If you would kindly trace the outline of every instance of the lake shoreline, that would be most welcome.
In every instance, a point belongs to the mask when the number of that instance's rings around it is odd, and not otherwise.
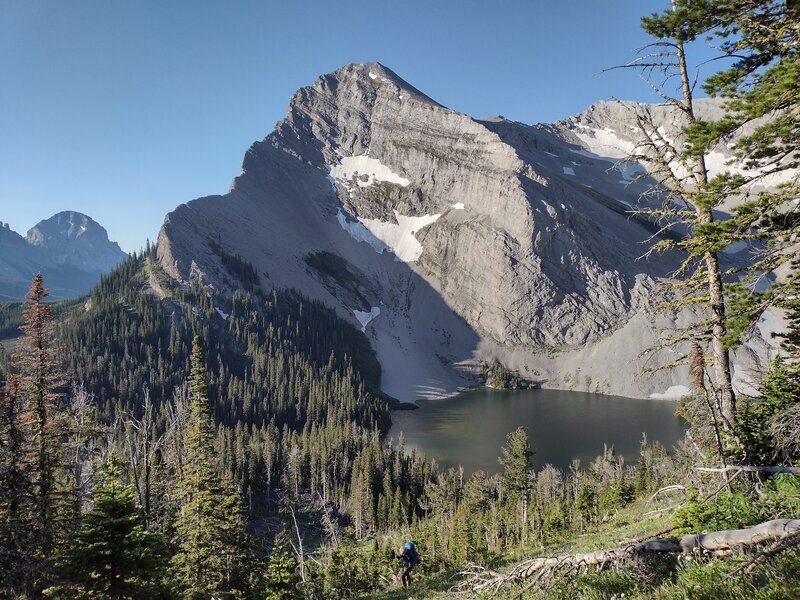
[[[675,401],[635,398],[543,388],[520,390],[500,390],[484,387],[472,387],[454,396],[443,399],[421,399],[416,402],[417,410],[394,412],[387,438],[397,439],[402,430],[407,450],[415,448],[429,459],[434,459],[444,467],[463,465],[466,471],[478,469],[493,473],[498,471],[496,459],[505,440],[505,435],[520,425],[527,427],[531,444],[535,451],[534,463],[537,468],[549,463],[565,470],[576,457],[584,464],[603,452],[604,446],[612,446],[630,463],[636,462],[642,435],[650,441],[660,441],[668,450],[682,437],[685,427],[680,419],[674,415]]]

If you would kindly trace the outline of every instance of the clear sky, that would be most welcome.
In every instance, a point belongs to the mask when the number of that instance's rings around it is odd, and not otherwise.
[[[0,0],[0,219],[22,234],[35,223],[61,210],[77,210],[93,216],[127,252],[142,247],[147,238],[155,239],[165,214],[179,204],[202,195],[224,193],[238,172],[243,154],[252,142],[265,137],[284,114],[293,91],[349,62],[379,61],[443,105],[477,117],[501,114],[524,123],[553,121],[584,109],[594,101],[611,97],[654,102],[655,98],[633,71],[598,72],[631,59],[636,48],[648,41],[639,28],[639,16],[664,8],[668,0],[408,0],[389,2],[381,0],[274,1],[202,0]]]

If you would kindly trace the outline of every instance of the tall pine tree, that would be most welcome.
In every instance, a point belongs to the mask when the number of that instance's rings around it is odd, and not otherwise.
[[[198,336],[193,339],[190,378],[191,409],[184,439],[185,463],[179,487],[182,503],[175,525],[177,550],[172,560],[174,576],[185,599],[207,599],[210,595],[222,598],[238,598],[244,596],[247,588],[247,569],[250,555],[245,528],[243,506],[239,495],[229,482],[223,483],[217,471],[219,462],[214,446],[215,428],[207,391],[205,359],[202,338]]]
[[[679,249],[686,257],[675,275],[679,282],[676,306],[702,303],[706,309],[706,317],[694,325],[691,337],[708,339],[711,352],[711,391],[723,431],[733,438],[736,424],[736,399],[732,384],[732,372],[730,359],[727,309],[724,294],[723,273],[718,254],[727,245],[718,235],[718,222],[714,212],[729,196],[729,188],[711,181],[706,160],[707,149],[686,153],[680,144],[668,139],[649,117],[640,115],[638,123],[643,139],[638,145],[635,158],[646,163],[658,184],[652,191],[664,199],[661,209],[645,210],[663,223],[684,224],[688,231],[674,239],[666,237],[653,246],[654,250]],[[672,0],[670,9],[642,18],[642,28],[657,40],[644,48],[640,57],[628,66],[639,68],[649,76],[656,72],[659,81],[667,82],[676,77],[680,88],[674,95],[663,88],[663,84],[649,82],[691,129],[698,121],[695,109],[694,86],[687,57],[687,46],[708,31],[714,17],[705,11],[705,0]]]
[[[531,458],[534,453],[530,447],[526,428],[521,426],[506,435],[506,445],[502,449],[503,456],[498,461],[503,465],[502,482],[510,500],[516,503],[518,524],[520,531],[524,531],[528,516],[528,504],[531,487]]]
[[[45,301],[48,296],[41,274],[37,273],[26,296],[27,304],[23,311],[24,324],[19,328],[24,332],[18,343],[18,351],[11,356],[11,371],[18,375],[26,413],[24,421],[29,430],[32,444],[30,461],[31,483],[30,491],[34,501],[34,513],[33,528],[36,534],[36,545],[38,553],[45,558],[50,555],[57,527],[56,520],[59,494],[58,483],[58,471],[62,466],[61,446],[64,427],[57,403],[66,378],[60,362],[55,338],[53,309]]]
[[[800,262],[797,258],[797,236],[800,231],[800,206],[797,202],[800,186],[797,169],[800,165],[800,9],[796,3],[783,0],[672,0],[672,10],[642,20],[646,30],[657,37],[674,41],[684,63],[683,43],[707,34],[722,58],[730,59],[726,67],[708,77],[702,87],[707,94],[723,98],[721,118],[703,121],[690,115],[682,157],[702,167],[705,156],[723,143],[733,148],[736,156],[717,176],[703,178],[694,195],[685,196],[697,206],[734,205],[730,218],[699,223],[692,231],[691,244],[704,252],[719,251],[731,243],[744,241],[757,250],[742,282],[726,283],[724,312],[714,311],[724,330],[723,341],[728,348],[738,344],[742,332],[750,328],[766,307],[772,304],[788,310],[790,316],[797,311],[797,297],[800,286]],[[751,421],[736,429],[749,438],[745,449],[750,459],[767,460],[765,441],[753,419],[770,404],[749,401],[743,416]],[[723,394],[721,408],[724,425],[737,425],[726,412]],[[771,271],[777,277],[766,290],[760,285]],[[765,385],[767,396],[775,386],[769,378]],[[792,334],[790,330],[785,348],[791,352]],[[686,91],[687,80],[683,67],[680,75]],[[722,381],[715,377],[715,387],[719,389]],[[713,363],[717,374],[716,350]]]

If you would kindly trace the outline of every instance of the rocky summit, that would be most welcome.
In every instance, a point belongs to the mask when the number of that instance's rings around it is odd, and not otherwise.
[[[242,286],[230,258],[252,264],[263,289],[292,288],[333,308],[367,335],[382,366],[382,390],[402,400],[442,396],[477,381],[480,364],[498,362],[540,385],[637,397],[681,395],[686,376],[680,369],[641,376],[643,350],[655,346],[662,330],[676,328],[690,314],[668,315],[656,309],[656,287],[679,265],[677,255],[644,256],[658,229],[633,210],[652,181],[639,177],[645,167],[625,159],[635,143],[635,122],[632,105],[618,102],[600,103],[571,119],[548,125],[526,125],[499,117],[477,119],[444,107],[378,63],[348,65],[299,90],[290,101],[288,113],[271,134],[247,149],[241,172],[226,195],[197,198],[167,214],[157,248],[163,268],[179,282],[195,282],[228,295]],[[757,337],[737,354],[737,377],[741,384],[767,345]],[[681,122],[665,107],[651,107],[666,135],[680,136]],[[671,358],[666,350],[648,359],[652,365]],[[725,149],[720,149],[720,166],[724,165]]]
[[[110,271],[127,257],[116,242],[110,241],[104,228],[88,216],[74,211],[64,211],[40,222],[28,231],[25,239],[6,224],[0,223],[0,300],[18,300],[24,297],[34,272],[42,271],[52,299],[60,299],[78,296],[87,292],[96,284],[102,274]]]
[[[88,272],[108,272],[127,257],[116,242],[110,241],[106,230],[89,216],[73,211],[64,211],[40,222],[28,231],[26,241],[33,246],[43,249],[61,264],[67,264]]]

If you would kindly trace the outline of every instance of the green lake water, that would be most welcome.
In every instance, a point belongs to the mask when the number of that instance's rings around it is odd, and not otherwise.
[[[578,392],[542,389],[507,391],[487,389],[466,392],[444,400],[419,400],[417,410],[393,412],[390,434],[396,442],[400,433],[404,433],[407,452],[414,448],[446,467],[462,465],[468,474],[480,468],[490,474],[499,471],[498,457],[507,433],[521,425],[528,428],[529,441],[536,452],[532,459],[537,470],[548,463],[565,470],[576,457],[584,466],[603,451],[604,444],[611,446],[629,462],[636,462],[643,434],[651,441],[658,440],[669,450],[684,433],[684,423],[673,414],[676,407],[675,401],[636,399]]]

